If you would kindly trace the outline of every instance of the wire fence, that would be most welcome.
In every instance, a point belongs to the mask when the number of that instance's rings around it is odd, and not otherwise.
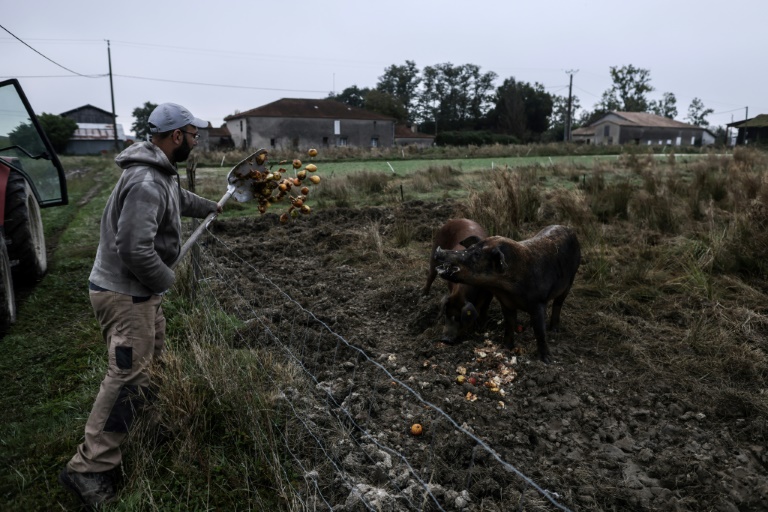
[[[274,422],[285,452],[292,458],[292,472],[302,475],[300,480],[285,474],[291,501],[301,510],[390,511],[545,510],[569,510],[558,493],[541,487],[500,454],[501,450],[435,404],[424,398],[418,388],[399,375],[391,355],[374,353],[332,328],[333,321],[322,314],[322,303],[307,307],[285,283],[261,272],[256,263],[243,258],[237,249],[209,231],[194,259],[196,295],[209,301],[210,316],[236,318],[240,325],[233,338],[220,341],[238,347],[268,349],[300,375],[299,383],[279,390]],[[513,508],[471,492],[473,482],[491,476],[501,489],[518,489]],[[392,429],[392,410],[402,418],[425,418],[429,428],[420,436]],[[448,460],[444,453],[457,454]]]

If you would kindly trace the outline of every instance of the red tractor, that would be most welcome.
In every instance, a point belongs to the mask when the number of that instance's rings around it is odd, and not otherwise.
[[[17,79],[11,79],[0,82],[0,332],[4,332],[16,319],[16,291],[34,285],[47,271],[47,260],[41,208],[68,204],[68,199],[64,169],[30,105]]]

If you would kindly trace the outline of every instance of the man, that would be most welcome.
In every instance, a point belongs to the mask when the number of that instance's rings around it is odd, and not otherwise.
[[[181,105],[166,103],[158,106],[149,117],[151,141],[133,144],[114,159],[123,172],[106,204],[101,221],[99,245],[89,280],[90,299],[108,348],[109,364],[85,427],[84,441],[59,475],[59,482],[70,490],[86,505],[95,508],[114,499],[116,490],[110,473],[122,463],[120,446],[136,416],[154,394],[149,372],[151,363],[160,357],[164,349],[165,321],[161,305],[163,295],[173,284],[176,275],[170,266],[177,257],[181,246],[181,216],[203,218],[213,211],[221,212],[221,206],[181,188],[176,163],[185,161],[197,142],[199,129],[208,127],[208,123],[197,118]]]

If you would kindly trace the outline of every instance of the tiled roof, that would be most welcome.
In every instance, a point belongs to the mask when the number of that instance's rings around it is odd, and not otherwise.
[[[395,119],[380,114],[356,107],[352,107],[338,101],[326,99],[302,99],[284,98],[274,102],[243,112],[225,117],[225,121],[248,117],[319,118],[392,121]]]
[[[594,135],[595,133],[595,129],[596,128],[587,126],[588,127],[582,127],[572,130],[572,135]]]
[[[612,115],[618,117],[618,120],[611,119],[611,122],[623,126],[657,127],[664,128],[696,128],[704,130],[704,128],[685,123],[661,116],[653,114],[641,112],[626,112],[614,111],[599,119],[590,126],[595,126],[603,122],[608,121],[608,117]]]
[[[730,123],[727,125],[728,127],[745,128],[761,128],[768,127],[768,114],[761,114],[753,118],[746,120]]]
[[[415,138],[434,139],[436,136],[424,133],[413,131],[409,126],[402,124],[395,124],[395,138]]]

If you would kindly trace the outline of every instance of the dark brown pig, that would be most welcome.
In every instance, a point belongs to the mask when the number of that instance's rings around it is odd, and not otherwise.
[[[557,224],[543,229],[532,238],[519,242],[499,236],[485,238],[474,236],[461,241],[466,250],[445,250],[438,246],[434,253],[434,258],[439,265],[436,269],[439,276],[451,282],[483,287],[491,290],[501,305],[505,323],[504,344],[506,348],[514,348],[514,333],[517,323],[517,309],[529,312],[535,335],[540,359],[547,363],[552,362],[545,335],[546,310],[548,302],[553,301],[549,327],[551,331],[559,328],[561,308],[571,288],[580,263],[580,245],[574,232],[569,228]]]
[[[459,337],[470,330],[474,326],[484,323],[487,315],[487,311],[493,296],[490,291],[481,287],[458,283],[448,282],[448,292],[441,300],[441,312],[444,319],[444,326],[441,340],[447,343],[455,343]],[[482,238],[488,237],[485,231],[478,223],[468,219],[450,219],[437,232],[434,238],[427,281],[423,290],[424,295],[428,294],[431,286],[437,274],[435,256],[436,249],[440,247],[455,249],[463,249],[459,242],[471,236]]]

